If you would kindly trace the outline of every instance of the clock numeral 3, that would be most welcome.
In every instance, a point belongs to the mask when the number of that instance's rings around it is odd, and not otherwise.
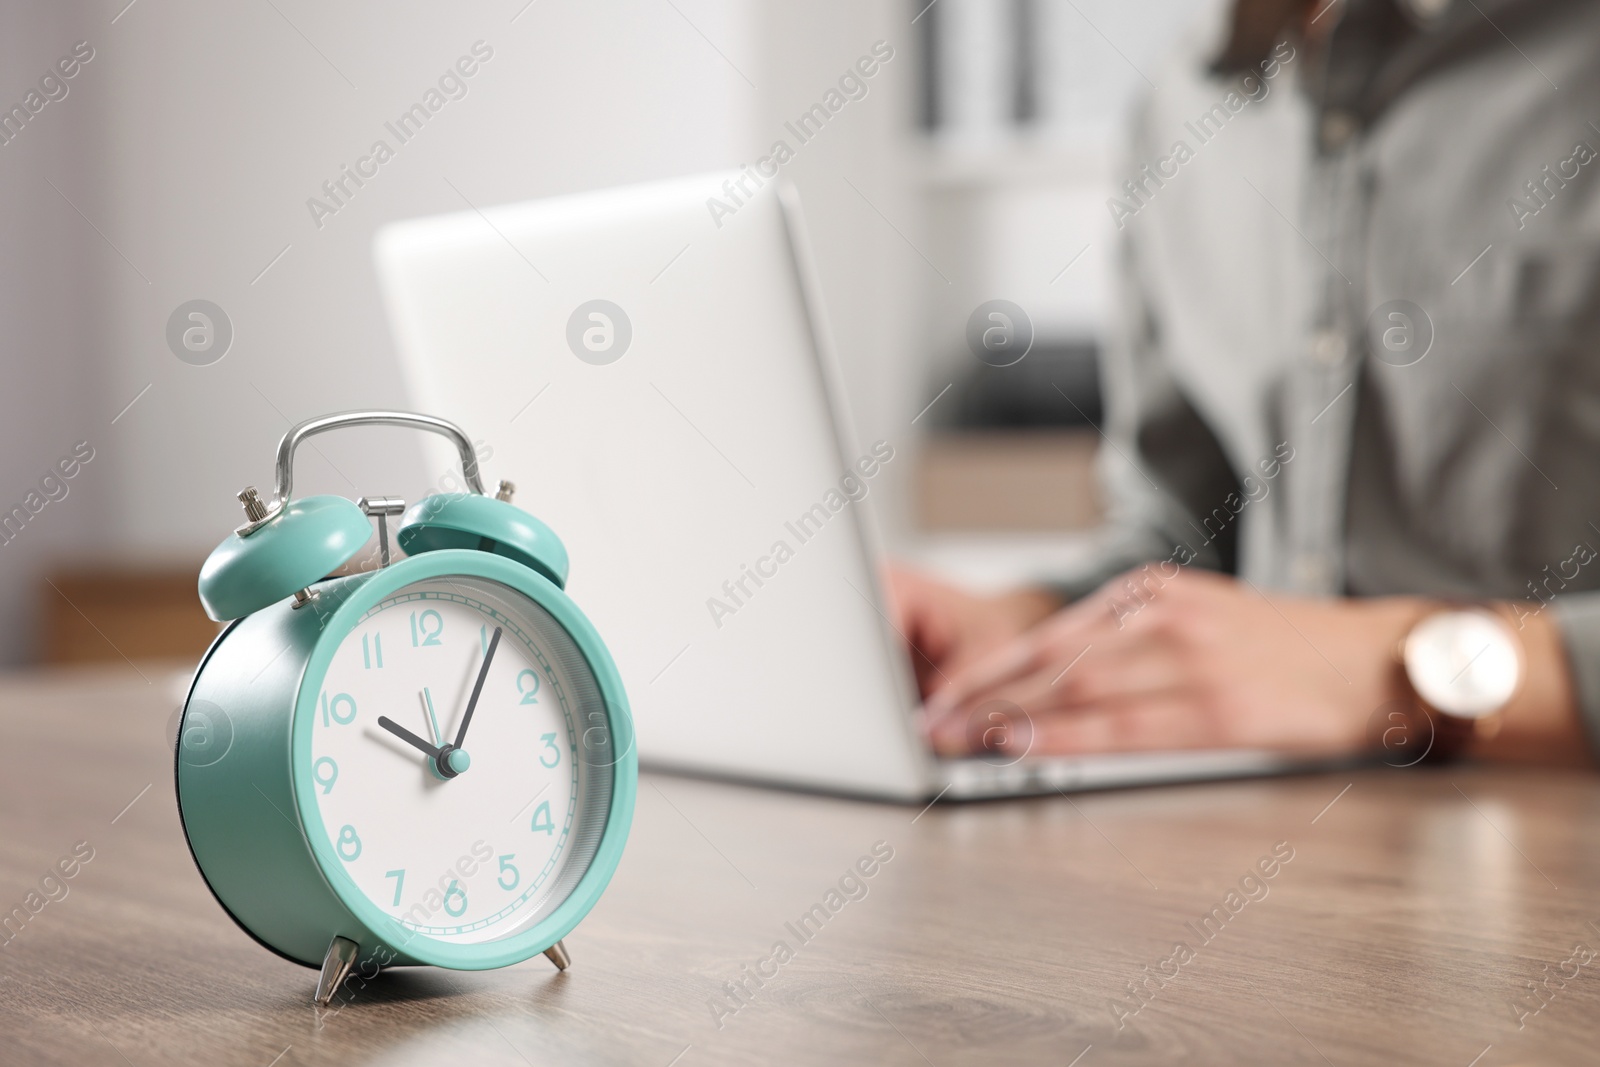
[[[405,872],[404,868],[386,872],[385,877],[396,879],[396,883],[392,905],[398,907],[400,904]]]
[[[336,845],[336,849],[341,858],[348,862],[352,862],[360,856],[362,849],[362,843],[353,826],[347,823],[341,830]]]
[[[321,707],[324,726],[329,726],[333,723],[346,725],[354,721],[357,713],[356,701],[347,693],[338,693],[330,699],[325,690],[321,695]],[[341,706],[346,710],[341,713]]]
[[[525,669],[518,674],[516,681],[518,691],[521,696],[520,704],[525,705],[538,703],[536,696],[540,686],[539,675],[533,669]]]
[[[510,862],[514,857],[514,853],[498,856],[500,875],[498,882],[502,889],[509,891],[515,889],[520,880],[520,871]],[[509,874],[510,881],[505,880]]]
[[[550,801],[544,801],[539,804],[535,811],[531,825],[532,831],[542,831],[549,835],[553,835],[554,825],[550,809]]]
[[[339,772],[336,761],[329,757],[321,757],[313,763],[313,778],[322,788],[323,795],[330,793],[337,779]],[[326,768],[326,773],[324,776],[324,768]]]
[[[556,743],[557,733],[545,733],[540,736],[545,745],[545,752],[541,753],[540,764],[548,769],[556,767],[560,761],[560,750]],[[547,763],[546,756],[551,757]]]
[[[460,917],[467,908],[467,898],[465,892],[460,887],[458,881],[452,880],[443,897],[443,904],[445,911],[453,917]],[[459,902],[452,907],[452,898]]]
[[[438,646],[442,644],[441,637],[443,626],[442,616],[436,609],[426,609],[420,613],[412,612],[410,616],[411,638],[414,647],[429,646]]]

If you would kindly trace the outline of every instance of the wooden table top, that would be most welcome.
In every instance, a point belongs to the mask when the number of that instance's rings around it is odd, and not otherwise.
[[[474,1064],[936,1064],[1367,1064],[1490,1065],[1595,1062],[1600,956],[1600,776],[1501,770],[1377,771],[934,807],[925,810],[646,775],[631,840],[611,890],[567,941],[575,966],[561,975],[542,959],[486,974],[403,968],[381,974],[338,1011],[312,1007],[313,973],[269,955],[237,929],[210,896],[185,849],[175,808],[168,732],[176,700],[171,675],[146,668],[149,683],[128,669],[11,677],[0,684],[0,735],[8,739],[0,789],[0,911],[10,911],[75,847],[93,856],[0,952],[0,1062],[135,1065]],[[876,846],[880,858],[870,878],[844,878]],[[826,917],[795,931],[815,904]]]

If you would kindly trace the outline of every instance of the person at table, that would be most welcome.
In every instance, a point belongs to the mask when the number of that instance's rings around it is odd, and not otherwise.
[[[1355,754],[1387,735],[1397,707],[1426,710],[1431,754],[1584,764],[1600,734],[1600,188],[1590,104],[1600,96],[1600,5],[1572,0],[1237,0],[1218,59],[1195,55],[1164,74],[1136,118],[1127,182],[1107,208],[1121,229],[1122,308],[1102,366],[1107,412],[1099,470],[1110,513],[1091,568],[1038,587],[980,596],[903,568],[888,577],[898,623],[914,650],[933,744],[945,753],[1024,743],[1033,754],[1252,746],[1305,754]],[[975,731],[996,707],[1020,709],[1026,728]]]

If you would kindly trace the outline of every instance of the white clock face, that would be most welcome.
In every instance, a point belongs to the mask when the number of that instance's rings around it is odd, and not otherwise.
[[[419,581],[382,600],[360,618],[335,651],[314,706],[299,709],[313,717],[309,750],[298,754],[297,776],[313,793],[331,850],[364,897],[415,934],[461,944],[491,941],[520,931],[558,906],[589,865],[609,811],[613,757],[598,685],[571,636],[538,605],[496,581],[457,576]],[[481,690],[466,719],[481,674]]]

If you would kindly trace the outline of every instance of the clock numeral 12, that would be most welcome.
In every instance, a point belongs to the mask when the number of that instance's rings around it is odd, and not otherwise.
[[[385,877],[396,879],[396,883],[393,901],[393,906],[398,907],[400,904],[405,871],[403,868],[386,872]]]
[[[411,636],[413,647],[428,646],[438,646],[442,644],[441,637],[443,626],[442,615],[435,609],[427,609],[419,613],[413,611],[410,615]],[[430,619],[432,624],[430,629]]]
[[[362,641],[364,668],[369,669],[375,667],[383,668],[383,658],[381,644],[381,633],[371,635],[363,635]]]

